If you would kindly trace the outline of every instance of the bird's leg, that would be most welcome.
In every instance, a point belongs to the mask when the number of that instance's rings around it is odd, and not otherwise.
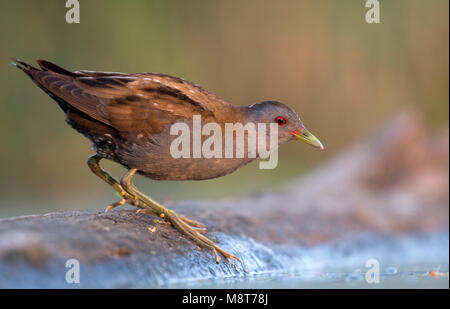
[[[126,191],[122,187],[118,181],[106,171],[100,167],[99,163],[102,158],[99,155],[95,154],[88,158],[88,165],[92,172],[107,183],[112,186],[122,199],[120,201],[110,204],[105,210],[106,212],[110,211],[116,207],[124,204],[128,204],[133,205],[139,208],[144,209],[151,214],[156,215],[158,214],[154,213],[150,207],[145,205],[136,199]]]
[[[120,185],[131,195],[133,196],[134,200],[139,201],[144,204],[150,207],[150,209],[145,209],[139,210],[139,212],[148,213],[155,215],[163,218],[170,215],[175,215],[181,220],[189,226],[196,229],[201,233],[206,232],[206,227],[201,223],[191,219],[189,219],[181,215],[177,214],[172,210],[170,210],[155,201],[143,193],[138,190],[132,183],[132,178],[138,169],[129,170],[122,178]]]
[[[166,208],[141,192],[132,184],[132,178],[138,169],[133,168],[129,170],[122,178],[120,184],[125,190],[137,200],[142,201],[147,205],[151,207],[153,211],[161,217],[166,219],[170,222],[183,234],[187,236],[198,245],[206,248],[212,251],[215,256],[217,264],[220,262],[220,258],[217,253],[218,252],[228,259],[235,259],[242,263],[239,258],[228,253],[204,236],[193,226],[198,225],[198,222],[185,218]]]
[[[121,200],[111,204],[106,208],[106,212],[110,211],[116,207],[124,204],[128,204],[133,205],[139,208],[138,212],[157,216],[161,215],[159,213],[155,213],[150,205],[145,204],[145,202],[136,198],[136,197],[127,192],[117,180],[106,171],[100,167],[99,162],[103,158],[96,154],[95,154],[88,158],[88,165],[93,173],[110,185],[112,186],[122,199]],[[205,226],[197,221],[186,218],[180,215],[177,215],[185,222],[189,225],[193,227],[198,228],[200,232],[205,232]]]

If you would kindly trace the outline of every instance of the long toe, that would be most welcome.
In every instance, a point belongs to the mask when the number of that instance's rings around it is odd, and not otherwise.
[[[216,262],[219,263],[221,259],[217,253],[218,252],[225,258],[228,260],[236,259],[242,264],[241,260],[235,256],[227,252],[220,247],[212,241],[200,233],[197,229],[190,226],[180,218],[176,216],[172,216],[168,218],[177,229],[183,234],[188,237],[200,246],[211,250],[215,257]]]

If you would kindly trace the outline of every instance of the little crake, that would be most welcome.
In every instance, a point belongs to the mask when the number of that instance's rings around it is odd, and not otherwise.
[[[278,145],[294,139],[299,139],[315,147],[323,149],[321,142],[307,130],[293,109],[277,101],[267,101],[243,107],[234,106],[221,100],[199,86],[183,79],[163,74],[151,73],[143,73],[129,74],[114,72],[79,71],[71,72],[45,60],[38,60],[39,69],[17,59],[13,59],[13,64],[24,72],[44,91],[57,102],[66,115],[68,124],[92,141],[96,153],[88,159],[88,165],[94,173],[114,188],[123,199],[108,206],[107,211],[126,203],[136,206],[143,212],[166,219],[183,234],[200,246],[212,250],[217,262],[221,261],[218,253],[229,259],[239,259],[235,256],[226,252],[205,236],[206,229],[204,225],[166,208],[141,192],[132,183],[132,177],[138,173],[155,180],[198,180],[216,178],[230,173],[255,159],[247,156],[239,158],[173,158],[170,153],[170,144],[174,137],[170,135],[170,128],[174,123],[183,122],[190,124],[194,115],[200,115],[204,122],[213,122],[222,127],[227,123],[276,123],[278,127]],[[128,172],[118,181],[99,166],[99,161],[104,158],[112,160],[127,168]]]

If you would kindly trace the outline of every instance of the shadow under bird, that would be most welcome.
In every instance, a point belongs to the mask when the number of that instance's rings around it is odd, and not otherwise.
[[[174,123],[181,122],[191,125],[194,115],[200,115],[204,123],[213,122],[224,128],[225,123],[274,123],[278,124],[278,145],[294,139],[298,139],[318,148],[324,149],[319,140],[306,129],[299,117],[293,109],[277,101],[267,101],[243,107],[229,104],[199,86],[184,79],[164,74],[150,73],[127,74],[115,72],[79,71],[71,72],[45,60],[37,60],[40,68],[34,67],[13,57],[13,64],[24,72],[44,91],[57,102],[66,115],[68,124],[92,141],[96,153],[88,159],[88,165],[95,174],[114,188],[123,199],[108,206],[107,211],[126,203],[139,207],[139,211],[163,218],[168,221],[183,234],[200,246],[212,251],[217,262],[221,261],[218,252],[227,259],[240,259],[225,251],[205,236],[206,229],[204,225],[166,208],[137,189],[131,181],[136,172],[154,180],[198,180],[216,178],[230,173],[255,159],[247,155],[242,158],[174,158],[170,153],[170,144],[174,137],[170,132],[170,128]],[[115,161],[128,169],[119,182],[106,171],[100,167],[99,162],[103,158]]]

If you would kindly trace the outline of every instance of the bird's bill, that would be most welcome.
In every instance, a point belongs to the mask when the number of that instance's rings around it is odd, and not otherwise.
[[[289,132],[294,136],[294,137],[314,147],[319,148],[323,150],[324,148],[323,144],[320,141],[320,140],[311,133],[305,128],[303,128],[298,130]]]

